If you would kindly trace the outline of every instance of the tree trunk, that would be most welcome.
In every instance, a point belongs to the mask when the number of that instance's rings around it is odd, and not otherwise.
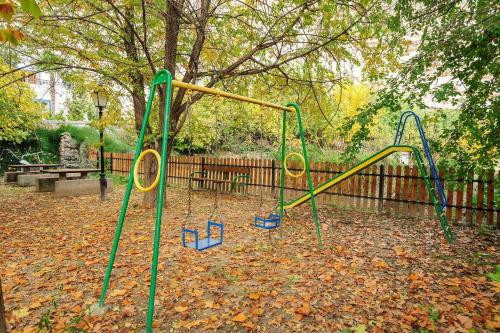
[[[4,305],[2,288],[1,279],[0,280],[0,333],[7,333],[6,321],[5,316],[5,309]]]
[[[144,169],[144,173],[143,175],[146,186],[148,186],[153,183],[159,169],[159,165],[157,165],[156,160],[150,153],[143,160]],[[156,207],[157,199],[157,191],[158,185],[156,188],[148,192],[145,192],[143,198],[143,205],[148,208],[152,208]],[[155,150],[161,153],[161,147],[154,147]]]
[[[185,0],[168,1],[167,11],[164,19],[165,27],[164,56],[164,67],[175,77],[178,38],[180,23],[180,15]],[[158,88],[159,104],[159,135],[155,143],[155,148],[161,155],[161,151],[163,136],[163,126],[165,119],[165,103],[166,91],[163,86]],[[144,179],[146,184],[151,184],[156,177],[159,167],[152,156],[148,156],[144,161]],[[176,112],[171,109],[171,117],[169,121],[169,130],[170,134],[168,140],[167,163],[172,151],[174,133],[172,130],[172,123],[176,124],[177,120],[172,118],[177,117]],[[155,207],[157,203],[158,186],[155,189],[144,194],[143,204],[147,207]],[[167,182],[168,176],[166,172],[164,181]]]
[[[137,135],[139,135],[144,119],[146,109],[145,90],[145,83],[144,76],[140,69],[136,69],[135,71],[130,71],[128,75],[132,83],[132,90],[131,94],[134,108],[134,115]],[[138,46],[137,47],[135,26],[125,23],[123,27],[124,37],[124,47],[128,58],[136,63],[140,63]],[[156,165],[154,157],[149,154],[144,159],[144,176],[145,185],[147,186],[153,182],[156,175]],[[147,207],[154,207],[156,200],[156,191],[145,192],[143,199],[143,205]],[[131,6],[127,6],[125,12],[128,22],[133,21],[134,12]],[[146,143],[146,145],[142,148],[158,148]],[[151,132],[150,126],[148,125],[146,130],[146,134],[150,134]]]

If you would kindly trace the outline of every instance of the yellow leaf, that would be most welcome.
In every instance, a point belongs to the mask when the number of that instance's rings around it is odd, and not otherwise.
[[[174,308],[176,312],[180,313],[184,312],[188,310],[188,307],[182,306],[178,306]]]
[[[359,324],[359,325],[352,327],[354,333],[366,333],[366,325]]]
[[[194,295],[198,297],[202,296],[204,293],[204,291],[203,290],[195,289],[193,292]]]
[[[372,264],[373,264],[375,268],[379,268],[384,269],[389,268],[389,266],[386,262],[379,258],[375,258],[372,260]]]
[[[13,317],[17,320],[21,319],[28,316],[30,312],[28,308],[22,308],[18,310],[14,310],[12,313]]]
[[[244,322],[248,319],[247,318],[242,312],[232,318],[232,321],[239,322]]]
[[[121,296],[126,294],[127,291],[124,289],[117,289],[113,290],[110,294],[111,297]]]
[[[81,300],[83,297],[83,293],[82,291],[78,291],[73,294],[73,299],[77,300]]]
[[[261,295],[259,292],[254,292],[256,293],[251,293],[247,296],[251,299],[256,300],[260,299]]]

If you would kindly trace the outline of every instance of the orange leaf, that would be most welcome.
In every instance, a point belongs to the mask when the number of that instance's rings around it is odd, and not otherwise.
[[[74,313],[78,313],[80,312],[82,308],[81,305],[76,305],[70,310]]]
[[[247,296],[251,299],[256,300],[260,299],[261,295],[259,292],[254,292],[256,293],[251,293]]]
[[[311,312],[311,308],[309,304],[310,303],[304,302],[302,306],[301,307],[296,309],[295,312],[298,314],[304,315],[306,316],[310,314]]]
[[[242,312],[232,318],[232,321],[239,322],[244,322],[248,319],[247,318]]]
[[[40,307],[42,305],[39,301],[35,301],[33,302],[29,305],[29,309],[32,309]]]

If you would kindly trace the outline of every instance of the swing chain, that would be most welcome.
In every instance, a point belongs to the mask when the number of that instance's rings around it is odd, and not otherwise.
[[[263,153],[262,151],[263,147],[260,147],[260,196],[260,200],[258,214],[262,214],[262,209],[264,205],[264,201],[263,196],[264,196],[263,189],[264,168],[263,167]],[[261,145],[264,142],[263,137],[263,107],[261,104],[259,108],[260,114],[260,131],[259,135],[260,137],[260,141]]]
[[[192,148],[193,133],[192,124],[192,119],[190,114],[192,101],[192,90],[188,89],[187,93],[188,97],[186,115],[188,117],[188,130],[189,140],[188,151],[188,155],[191,156]],[[191,178],[188,181],[188,195],[187,199],[188,203],[188,209],[186,217],[184,221],[184,228],[186,225],[187,221],[193,219],[192,200],[192,183]],[[193,166],[194,165],[190,164],[190,175],[192,175],[193,170]]]
[[[278,153],[280,153],[282,148],[281,148],[283,144],[281,136],[283,126],[282,121],[282,115],[279,114],[281,113],[277,113],[277,119],[278,131],[277,135],[278,141]],[[280,196],[280,192],[278,189],[281,187],[274,187],[273,190],[272,195],[275,200],[276,200],[276,204],[273,210],[276,213],[280,212],[279,211],[278,206],[279,208]],[[281,182],[280,174],[281,171],[279,167],[280,172],[279,171],[277,177]],[[280,162],[276,164],[280,165]]]
[[[215,117],[216,125],[215,123],[216,138],[215,153],[216,157],[215,162],[215,169],[217,170],[219,163],[219,153],[217,150],[220,146],[219,142],[220,138],[221,122],[219,112],[218,102],[220,102],[221,96],[216,94],[215,99],[215,104],[214,109]],[[215,184],[216,188],[215,190],[215,194],[213,210],[209,219],[214,219],[212,218],[217,217],[220,219],[219,222],[222,221],[222,216],[219,211],[219,205],[218,201],[220,186],[222,184],[216,181]]]

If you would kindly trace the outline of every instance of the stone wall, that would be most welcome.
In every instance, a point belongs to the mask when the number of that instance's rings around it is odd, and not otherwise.
[[[91,162],[88,158],[89,150],[87,144],[83,142],[79,144],[74,140],[68,132],[64,132],[60,138],[59,150],[60,164],[65,168],[88,168],[95,167],[95,164]]]
[[[88,155],[89,157],[89,150],[88,146],[86,142],[82,142],[79,147],[79,151],[80,163],[81,167],[87,168],[91,168],[95,167],[95,163],[89,160]]]
[[[80,152],[80,148],[77,142],[73,139],[69,133],[65,132],[61,135],[59,149],[60,160],[60,164],[65,168],[79,168],[81,165]]]

